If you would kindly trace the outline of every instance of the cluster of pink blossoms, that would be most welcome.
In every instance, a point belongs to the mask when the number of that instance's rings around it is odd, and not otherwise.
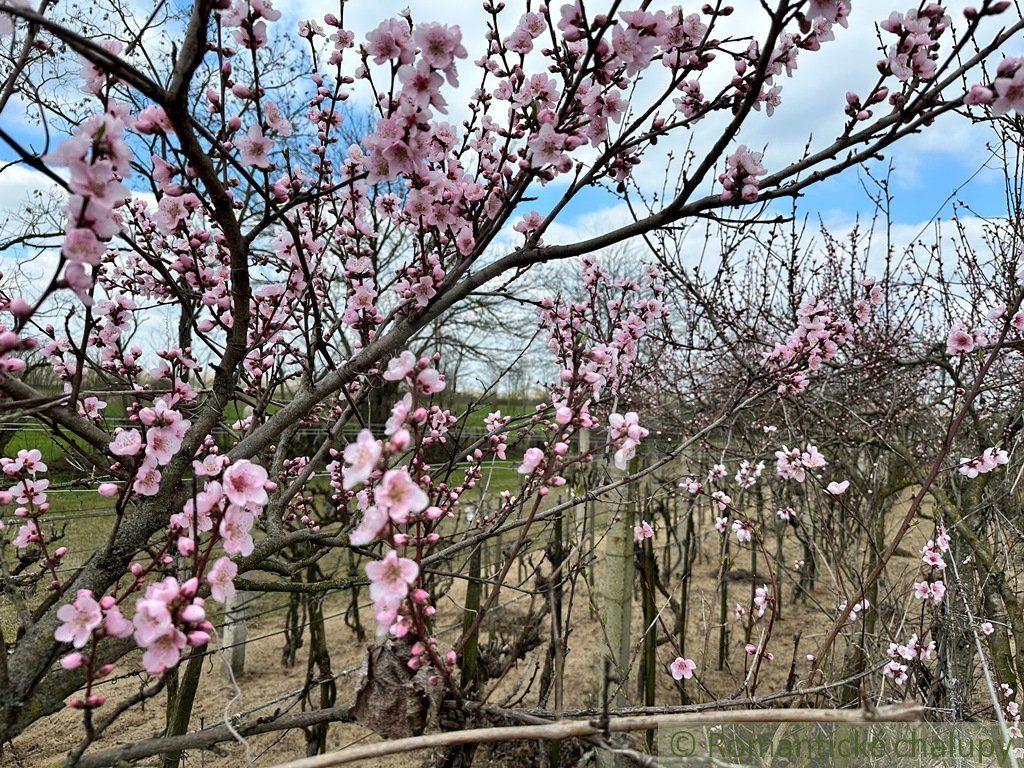
[[[1011,111],[1021,114],[1024,110],[1024,57],[1008,57],[1000,61],[996,70],[996,76],[991,85],[975,84],[969,91],[966,100],[969,105],[989,105],[995,115],[1004,115]]]
[[[948,552],[950,539],[943,526],[937,526],[934,539],[929,539],[922,549],[922,562],[929,567],[942,572],[946,567],[946,563],[943,557],[944,553]]]
[[[952,326],[947,337],[946,348],[947,354],[952,356],[968,354],[978,349],[983,349],[990,346],[999,335],[1000,331],[996,324],[999,320],[1005,322],[1006,306],[1001,304],[994,307],[987,312],[986,318],[993,325],[982,325],[971,330],[966,329],[962,322],[956,322]],[[1009,328],[1019,332],[1024,332],[1024,311],[1018,311],[1009,319]]]
[[[858,298],[853,303],[854,316],[858,324],[862,326],[866,324],[871,317],[872,309],[881,306],[886,296],[881,286],[873,275],[857,280],[858,285],[869,290],[866,298]]]
[[[46,491],[49,486],[49,479],[40,476],[48,470],[38,449],[20,450],[15,458],[0,458],[0,470],[16,482],[8,491],[0,492],[0,504],[16,503],[15,516],[27,521],[20,526],[12,542],[15,547],[23,549],[33,545],[40,545],[43,557],[53,576],[52,587],[57,585],[55,565],[68,551],[62,547],[51,553],[47,549],[38,521],[49,509]]]
[[[250,555],[255,545],[251,533],[257,518],[269,501],[268,491],[277,486],[270,481],[264,468],[247,460],[239,460],[224,468],[225,462],[215,456],[198,466],[197,476],[222,474],[222,481],[208,480],[195,497],[187,502],[181,512],[172,516],[170,521],[178,552],[187,557],[195,552],[199,535],[216,529],[218,538],[222,541],[225,552],[231,555]]]
[[[160,467],[169,463],[181,447],[182,441],[191,423],[178,412],[172,409],[164,398],[159,398],[153,406],[140,409],[136,418],[145,428],[145,437],[135,428],[128,429],[118,428],[108,450],[113,454],[122,457],[134,457],[142,453],[143,457],[136,467],[133,491],[144,496],[154,496],[158,491],[161,478]]]
[[[941,603],[945,595],[946,589],[945,584],[941,581],[937,581],[929,582],[926,580],[914,583],[914,595],[917,600],[926,600],[930,599],[937,605]]]
[[[899,81],[930,80],[935,76],[939,50],[939,39],[952,22],[943,7],[936,3],[931,3],[919,9],[911,9],[904,13],[893,12],[879,26],[885,31],[898,36],[898,40],[887,48],[887,58],[878,63],[878,68],[883,74],[892,73]]]
[[[770,605],[774,603],[775,598],[770,587],[766,583],[755,589],[755,593],[753,601],[754,616],[761,619],[765,614]]]
[[[734,153],[727,158],[727,168],[718,176],[724,190],[720,194],[722,202],[752,202],[757,199],[759,184],[758,177],[768,172],[761,164],[762,154],[750,151],[745,145],[741,145]]]
[[[896,685],[902,686],[908,678],[908,672],[909,668],[907,663],[916,660],[926,661],[931,658],[936,649],[936,644],[934,640],[925,645],[920,641],[916,633],[910,637],[906,644],[890,643],[888,650],[889,661],[883,668],[883,675],[892,680]]]
[[[46,159],[51,165],[68,167],[70,195],[64,209],[68,223],[61,254],[67,262],[64,279],[84,303],[91,304],[90,291],[95,277],[86,267],[97,268],[106,250],[106,244],[121,230],[122,220],[117,210],[130,196],[130,191],[121,181],[131,173],[131,150],[123,136],[127,117],[126,109],[121,105],[111,105],[109,112],[89,118],[78,128],[73,136],[60,144]]]
[[[779,377],[778,391],[780,395],[793,395],[804,391],[808,385],[807,373],[818,370],[825,363],[834,359],[839,350],[853,335],[853,326],[847,321],[841,321],[834,317],[828,305],[809,298],[798,310],[799,325],[784,344],[777,344],[765,358],[765,366]]]
[[[827,461],[814,444],[807,443],[804,450],[798,448],[790,449],[784,445],[781,450],[775,452],[777,459],[776,473],[784,479],[794,480],[800,483],[805,482],[807,470],[819,469],[827,466]]]
[[[22,358],[13,356],[15,353],[28,351],[34,349],[37,345],[36,340],[29,337],[20,337],[15,331],[0,322],[0,374],[15,375],[25,370],[26,364]],[[18,317],[27,315],[32,309],[21,299],[15,299],[7,303],[6,308],[0,301],[0,310],[5,309]]]
[[[626,470],[630,461],[635,457],[636,450],[642,440],[648,436],[649,430],[639,425],[638,414],[632,411],[625,414],[612,413],[609,417],[609,441],[616,450],[613,457],[614,465],[621,470]]]
[[[418,406],[419,400],[442,391],[445,386],[444,378],[433,366],[433,361],[405,351],[391,361],[383,375],[386,380],[404,382],[411,390],[394,407],[385,427],[386,441],[375,439],[369,430],[363,430],[328,467],[339,505],[353,498],[360,513],[359,525],[348,535],[353,546],[366,546],[380,539],[391,545],[381,559],[368,563],[366,568],[379,636],[389,633],[402,638],[412,631],[421,640],[431,643],[424,633],[424,619],[433,615],[434,609],[425,590],[417,588],[420,567],[415,559],[399,555],[399,550],[422,553],[422,548],[439,540],[434,527],[447,512],[433,503],[424,486],[430,487],[430,477],[418,456],[407,466],[388,466],[392,461],[408,449],[430,444],[432,430],[442,439],[450,423],[442,412],[436,412],[435,428],[431,427],[433,409]],[[457,492],[446,500],[452,503],[459,497]]]
[[[281,18],[281,12],[273,8],[270,0],[230,0],[230,2],[220,2],[219,15],[223,26],[234,30],[232,34],[236,42],[244,48],[254,50],[265,45],[267,41],[267,30],[266,21],[275,21]]]
[[[866,599],[866,598],[854,604],[849,610],[849,620],[852,622],[856,621],[860,618],[860,614],[871,607],[870,601]],[[848,602],[844,600],[839,604],[838,609],[841,614],[847,611]]]
[[[991,447],[984,450],[980,456],[968,457],[962,457],[959,461],[958,471],[963,475],[972,479],[977,477],[981,474],[986,474],[1009,462],[1009,456],[1006,450],[999,448]]]
[[[560,368],[557,383],[550,387],[550,409],[554,417],[543,424],[552,436],[544,448],[533,447],[526,450],[519,472],[532,479],[542,469],[549,484],[560,486],[565,484],[564,469],[575,461],[591,461],[590,454],[575,459],[569,457],[569,440],[576,430],[595,428],[599,423],[590,410],[606,390],[620,391],[637,371],[640,342],[666,316],[663,301],[664,289],[657,269],[646,267],[639,280],[612,280],[608,270],[589,257],[582,259],[585,298],[574,302],[552,297],[542,300],[539,309],[540,323],[548,329],[548,345]],[[637,412],[610,413],[607,447],[614,451],[613,461],[619,469],[625,470],[641,442],[650,432],[640,424]],[[611,323],[607,322],[606,313],[611,314]],[[539,490],[547,494],[547,484]]]
[[[120,594],[105,595],[97,601],[89,590],[80,590],[74,601],[59,608],[60,625],[55,632],[55,640],[71,643],[76,650],[61,659],[66,670],[87,666],[87,696],[84,702],[72,702],[72,706],[93,708],[102,705],[102,697],[91,695],[92,683],[113,671],[112,665],[95,666],[95,653],[85,654],[78,651],[107,637],[132,637],[143,652],[142,663],[147,672],[156,676],[177,665],[185,648],[206,646],[214,629],[207,619],[204,599],[198,595],[202,582],[208,583],[212,597],[222,602],[232,598],[237,565],[224,555],[211,563],[214,547],[221,542],[226,553],[243,555],[253,552],[251,532],[255,519],[269,500],[267,492],[275,487],[262,467],[243,459],[230,464],[223,460],[196,462],[197,476],[221,475],[221,481],[212,480],[170,520],[170,541],[183,557],[195,557],[195,575],[181,583],[172,575],[147,585],[147,576],[159,567],[174,563],[165,550],[148,565],[132,563],[130,580]],[[132,621],[125,620],[120,607],[134,593],[145,587],[145,593],[135,601]],[[200,535],[209,534],[201,547]]]
[[[432,107],[442,113],[446,113],[446,103],[439,91],[446,79],[451,86],[459,85],[454,60],[467,57],[467,53],[461,42],[460,27],[431,23],[418,24],[414,31],[407,18],[385,20],[368,35],[366,49],[375,64],[389,64],[402,88],[394,98],[382,96],[385,113],[364,143],[368,153],[364,161],[369,172],[368,183],[393,180],[402,175],[410,177],[426,170],[425,161],[430,154]]]
[[[757,482],[765,468],[765,463],[762,461],[754,462],[747,460],[742,460],[734,479],[738,486],[742,489],[748,489],[753,487]]]
[[[929,571],[937,571],[941,573],[947,567],[943,554],[949,551],[950,537],[944,526],[938,525],[936,529],[934,538],[929,540],[922,549],[922,562],[928,567]],[[946,591],[946,587],[943,581],[939,580],[930,581],[926,579],[919,582],[915,582],[913,586],[914,597],[919,600],[930,600],[937,605],[943,601]]]

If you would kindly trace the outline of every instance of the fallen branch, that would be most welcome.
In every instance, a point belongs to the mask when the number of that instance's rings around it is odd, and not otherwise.
[[[247,724],[241,723],[233,724],[234,734],[225,723],[180,736],[151,738],[84,755],[76,764],[77,768],[103,768],[107,766],[123,764],[155,755],[186,750],[207,748],[219,743],[236,740],[235,734],[244,737],[271,732],[306,727],[322,723],[351,721],[348,711],[351,704],[275,717],[261,718]]]
[[[443,732],[350,747],[340,751],[280,764],[274,768],[329,768],[361,760],[366,760],[423,749],[518,740],[535,740],[556,741],[600,735],[604,730],[592,721],[567,720],[540,725],[506,726]],[[615,718],[609,721],[607,730],[611,732],[648,731],[663,727],[709,725],[735,723],[782,723],[791,722],[856,723],[914,721],[922,720],[926,709],[920,705],[893,705],[870,710],[800,709],[768,710],[749,710],[713,713],[692,713]]]

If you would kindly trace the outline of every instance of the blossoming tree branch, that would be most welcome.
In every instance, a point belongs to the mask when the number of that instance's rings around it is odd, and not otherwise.
[[[876,269],[860,251],[821,266],[802,256],[792,217],[770,218],[821,181],[875,160],[903,139],[954,121],[990,122],[1011,155],[1024,98],[1024,60],[1009,55],[1024,27],[1009,3],[987,0],[958,14],[928,2],[877,18],[878,60],[857,62],[875,83],[863,93],[832,93],[819,105],[840,127],[792,154],[755,146],[750,123],[782,113],[791,81],[821,65],[860,9],[858,0],[786,0],[728,5],[486,3],[483,40],[432,19],[426,3],[356,34],[348,22],[360,0],[343,0],[315,18],[289,22],[270,0],[201,0],[134,14],[118,0],[103,0],[88,11],[64,0],[0,1],[0,134],[8,173],[30,172],[50,186],[50,197],[4,222],[0,344],[0,410],[61,448],[60,474],[45,447],[5,438],[0,631],[0,742],[27,736],[45,718],[78,713],[68,764],[102,764],[103,735],[131,708],[168,696],[167,745],[118,754],[128,760],[217,742],[187,732],[204,657],[221,643],[219,626],[240,594],[352,595],[352,628],[363,641],[359,601],[371,616],[365,644],[390,655],[440,718],[511,717],[486,708],[521,660],[551,635],[540,699],[566,709],[565,665],[573,630],[572,596],[599,557],[609,556],[591,668],[604,671],[603,710],[624,705],[637,680],[652,712],[658,686],[671,686],[684,706],[754,696],[763,669],[791,651],[789,694],[867,679],[908,693],[911,675],[934,706],[932,660],[953,658],[922,612],[947,610],[954,547],[995,568],[1013,551],[962,517],[1007,470],[1018,425],[984,409],[1013,390],[1023,327],[1019,234],[1009,218],[990,224],[996,266],[963,259],[967,297],[928,259]],[[527,409],[473,415],[510,370],[498,371],[479,398],[453,386],[455,358],[487,363],[466,318],[509,319],[523,308],[546,361]],[[1015,723],[1024,629],[1015,585],[1003,580],[983,598],[965,587],[956,593],[993,648],[998,716]],[[801,563],[830,562],[843,603],[831,607],[812,653],[775,636],[790,580],[802,600],[815,591],[814,568],[787,570],[788,546],[803,548]],[[758,254],[789,247],[784,295],[767,256],[735,272],[725,235],[706,273],[694,269],[674,238],[701,225],[759,240]],[[688,598],[694,564],[713,558],[719,573],[718,649],[686,637],[701,608]],[[85,489],[113,522],[98,546],[84,549],[57,504],[67,489]],[[557,233],[594,190],[626,200],[631,219],[569,240]],[[489,663],[483,636],[511,593],[532,593],[531,626]],[[933,523],[912,584],[899,593],[888,569],[927,505]],[[388,737],[386,695],[372,684],[388,665],[372,650],[354,717]],[[590,526],[589,548],[565,545],[569,515],[612,500],[614,513]],[[333,701],[329,645],[311,635],[309,685]],[[661,148],[689,141],[676,181],[650,195]],[[903,429],[867,391],[871,377],[889,382],[915,427]],[[888,528],[872,503],[910,489],[905,514]],[[301,722],[310,755],[325,749],[329,715]],[[726,578],[741,555],[756,574],[747,595]],[[455,633],[443,631],[454,580],[465,583]],[[881,602],[921,612],[920,621],[882,623]],[[706,672],[740,665],[736,696]],[[643,254],[621,271],[607,261],[638,243]],[[124,674],[144,681],[132,694],[106,694]],[[546,277],[562,264],[574,279],[552,292]],[[502,547],[483,576],[481,555],[493,539]],[[45,265],[43,279],[19,279],[20,265]],[[730,663],[731,620],[744,638]],[[857,393],[837,407],[837,380]],[[474,333],[495,334],[494,322],[477,320]],[[630,618],[635,590],[644,622]]]

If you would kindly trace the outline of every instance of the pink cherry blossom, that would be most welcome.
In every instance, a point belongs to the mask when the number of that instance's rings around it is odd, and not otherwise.
[[[828,493],[834,496],[842,495],[848,488],[850,484],[849,480],[845,480],[841,482],[834,482],[836,481],[829,482],[826,489]]]
[[[634,531],[637,542],[641,543],[646,540],[654,537],[654,530],[651,524],[647,521],[640,521],[642,522],[634,527]]]
[[[366,572],[370,582],[370,593],[371,599],[378,603],[394,599],[403,599],[408,593],[409,588],[416,580],[419,573],[419,566],[412,560],[405,558],[400,558],[395,550],[389,550],[382,560],[369,562],[366,566]]]
[[[672,676],[675,680],[690,679],[692,678],[696,669],[696,665],[694,660],[678,657],[671,663],[670,668]]]
[[[20,504],[31,504],[37,506],[43,504],[47,501],[47,496],[45,492],[50,483],[49,479],[44,478],[38,479],[28,478],[24,478],[21,482],[11,487],[9,492],[16,502]]]
[[[172,626],[154,637],[142,646],[145,650],[142,657],[142,663],[145,670],[152,675],[159,675],[179,664],[182,651],[186,645],[187,639],[184,633]]]
[[[369,430],[364,429],[359,434],[356,441],[346,446],[343,456],[347,465],[343,473],[343,486],[346,490],[350,490],[356,486],[365,482],[370,478],[382,455],[382,447]]]
[[[156,467],[154,463],[144,462],[139,469],[132,487],[135,492],[144,496],[153,496],[158,493],[162,476],[160,470]]]
[[[224,550],[230,554],[246,556],[252,553],[254,547],[254,543],[251,533],[256,517],[245,509],[230,504],[225,512],[218,529],[223,540]]]
[[[20,526],[17,534],[12,541],[13,546],[20,549],[26,548],[40,540],[40,533],[35,521],[30,521]]]
[[[416,385],[419,390],[428,395],[435,394],[444,390],[446,385],[444,376],[432,368],[426,368],[417,375],[416,380]]]
[[[159,466],[163,466],[169,463],[180,448],[187,425],[183,420],[176,423],[164,426],[155,426],[146,431],[146,453],[147,459],[151,459]]]
[[[411,352],[407,350],[401,353],[397,358],[393,358],[389,363],[387,371],[383,374],[383,378],[389,381],[398,381],[411,374],[415,367],[417,360],[415,355]]]
[[[210,594],[213,599],[221,603],[225,603],[235,595],[234,579],[238,571],[237,564],[227,557],[221,557],[216,560],[210,568],[206,576],[207,583],[210,587]]]
[[[263,169],[269,169],[272,164],[270,154],[274,148],[274,140],[264,136],[262,129],[255,125],[249,128],[248,133],[236,139],[235,143],[241,154],[241,162],[251,167]]]
[[[753,530],[751,526],[748,522],[740,520],[735,520],[732,524],[732,529],[737,541],[742,544],[751,542],[753,534]]]
[[[429,504],[429,497],[411,478],[407,469],[403,468],[388,470],[374,490],[374,500],[377,506],[388,513],[391,519],[397,523],[405,523],[411,514],[416,514],[426,509]]]
[[[883,672],[885,676],[893,680],[896,684],[901,686],[907,681],[908,677],[907,672],[909,667],[894,660],[892,660],[884,667]]]
[[[946,350],[948,355],[956,355],[968,353],[974,350],[975,346],[975,339],[973,335],[969,333],[960,325],[954,325],[950,331],[947,339]]]
[[[114,455],[121,456],[132,456],[137,455],[142,448],[142,437],[137,429],[125,430],[121,429],[115,433],[114,440],[110,443],[109,448]]]
[[[420,53],[424,60],[432,67],[439,70],[446,70],[453,64],[455,58],[464,58],[468,55],[461,43],[461,32],[458,26],[450,26],[434,23],[425,23],[416,25],[414,36],[415,43],[421,48]]]
[[[1024,59],[1005,59],[1000,65],[997,71],[999,75],[994,82],[995,99],[992,103],[992,112],[997,115],[1002,115],[1012,110],[1020,114],[1024,111]]]
[[[104,607],[103,630],[109,636],[119,638],[125,638],[131,636],[134,630],[134,626],[132,622],[125,618],[122,614],[119,607],[115,603],[109,607]],[[107,600],[113,600],[113,598],[104,598]]]
[[[251,505],[259,507],[265,506],[268,502],[268,495],[265,487],[268,477],[264,468],[244,458],[233,463],[224,471],[223,480],[224,493],[232,504],[242,507]]]
[[[365,546],[376,540],[390,520],[388,513],[384,510],[372,505],[363,510],[360,524],[349,534],[350,542],[353,546]]]
[[[90,590],[84,589],[78,591],[75,600],[70,604],[63,605],[57,612],[57,617],[62,623],[54,633],[54,638],[60,642],[71,642],[75,648],[82,648],[88,643],[94,630],[101,625],[103,618],[100,606],[93,598]]]

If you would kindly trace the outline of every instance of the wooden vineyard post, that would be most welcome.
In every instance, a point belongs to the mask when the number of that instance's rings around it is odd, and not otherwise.
[[[624,706],[630,656],[630,628],[632,609],[632,593],[634,577],[634,545],[635,491],[630,483],[612,491],[609,499],[611,520],[606,542],[602,621],[606,640],[606,667],[610,679],[606,681],[608,691],[615,690],[614,696],[608,704],[613,707]],[[598,764],[603,768],[613,768],[616,764],[614,753],[601,750],[598,754]],[[610,467],[609,471],[613,480],[621,479],[629,473]],[[635,458],[630,464],[630,471],[635,470],[638,462]]]
[[[481,575],[481,557],[487,542],[482,542],[471,551],[469,563],[469,579],[467,586],[463,618],[463,631],[464,635],[471,628],[479,613],[481,601],[482,586]],[[481,630],[479,628],[475,634],[468,636],[460,660],[462,690],[467,691],[473,691],[478,681],[478,671],[479,635]]]
[[[241,676],[244,672],[247,634],[246,617],[252,597],[249,592],[238,592],[225,602],[224,625],[222,636],[222,676],[226,679]]]

